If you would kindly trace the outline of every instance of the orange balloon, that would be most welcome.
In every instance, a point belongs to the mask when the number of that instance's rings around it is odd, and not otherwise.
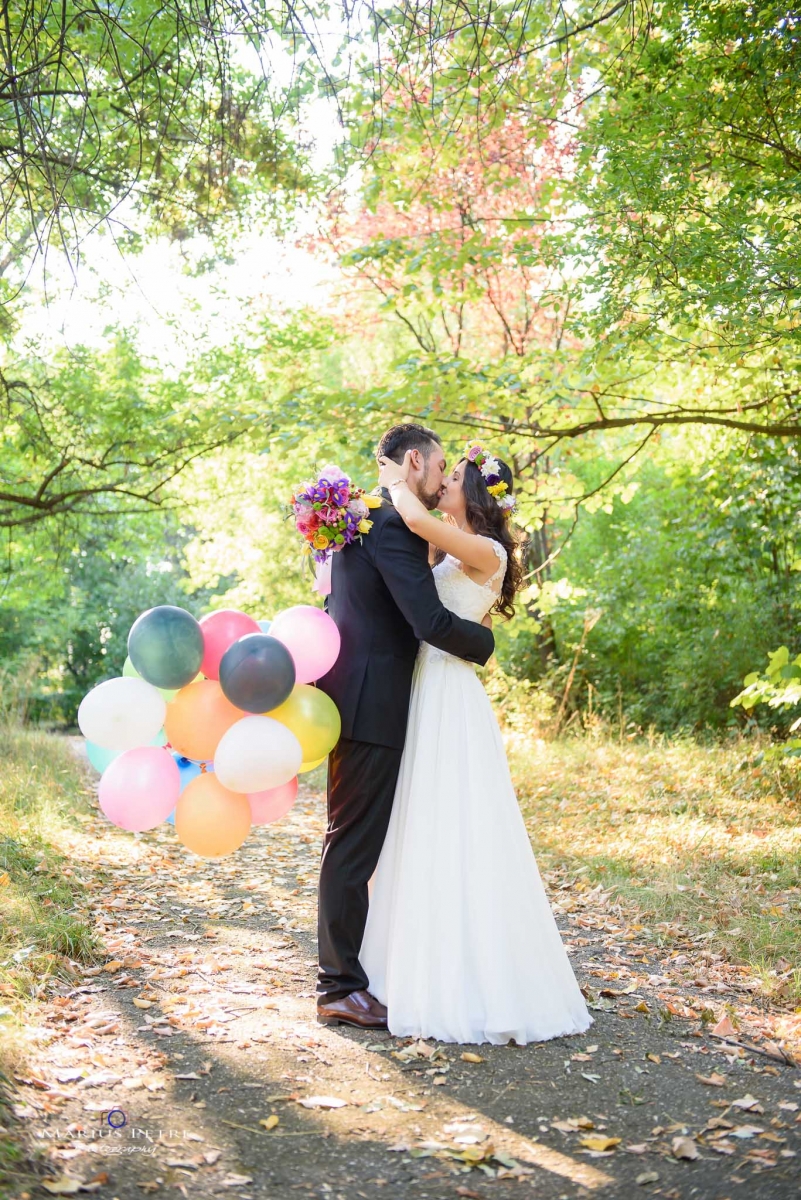
[[[177,753],[196,761],[211,761],[223,734],[237,721],[248,715],[235,706],[225,697],[218,682],[213,680],[199,680],[191,683],[180,689],[172,702],[168,705],[164,726],[166,736],[171,746]]]
[[[196,854],[206,857],[220,857],[231,853],[242,845],[251,828],[251,808],[246,795],[232,792],[223,786],[212,773],[205,773],[198,776],[187,785],[177,803],[174,817],[176,834],[180,842]]]

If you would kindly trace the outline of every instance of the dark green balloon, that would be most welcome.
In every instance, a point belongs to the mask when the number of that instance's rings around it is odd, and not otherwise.
[[[224,695],[235,706],[249,713],[266,713],[282,704],[294,689],[296,675],[294,662],[288,650],[281,642],[267,634],[251,633],[240,638],[227,649],[220,662],[219,681]]]
[[[155,687],[171,689],[181,688],[193,680],[199,672],[204,652],[203,634],[198,622],[189,612],[177,606],[161,605],[146,611],[134,623],[128,636],[128,653],[134,667],[141,677]]]

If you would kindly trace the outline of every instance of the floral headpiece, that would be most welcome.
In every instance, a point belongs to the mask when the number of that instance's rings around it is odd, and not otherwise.
[[[504,513],[508,515],[516,508],[516,502],[514,496],[506,495],[508,488],[506,482],[501,479],[500,471],[501,467],[498,460],[476,442],[468,445],[465,451],[465,458],[479,469],[485,481],[488,490]]]

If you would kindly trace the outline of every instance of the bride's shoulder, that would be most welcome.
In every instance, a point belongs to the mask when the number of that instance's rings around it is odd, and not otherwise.
[[[507,551],[503,544],[499,541],[486,535],[476,535],[491,545],[500,561],[505,564],[508,556]]]

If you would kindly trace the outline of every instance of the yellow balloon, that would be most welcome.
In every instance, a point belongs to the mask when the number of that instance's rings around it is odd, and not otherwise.
[[[220,857],[231,853],[242,845],[251,828],[251,808],[246,795],[232,792],[223,786],[212,773],[203,773],[190,782],[179,797],[175,811],[175,830],[179,841],[194,853],[206,857]]]
[[[327,755],[314,761],[302,763],[298,770],[298,774],[307,773],[315,769],[324,762],[326,761]]]
[[[341,719],[335,704],[326,693],[308,684],[298,684],[284,703],[267,714],[282,723],[294,733],[301,745],[304,764],[318,765],[338,741],[341,730]],[[312,769],[307,765],[305,769]]]

